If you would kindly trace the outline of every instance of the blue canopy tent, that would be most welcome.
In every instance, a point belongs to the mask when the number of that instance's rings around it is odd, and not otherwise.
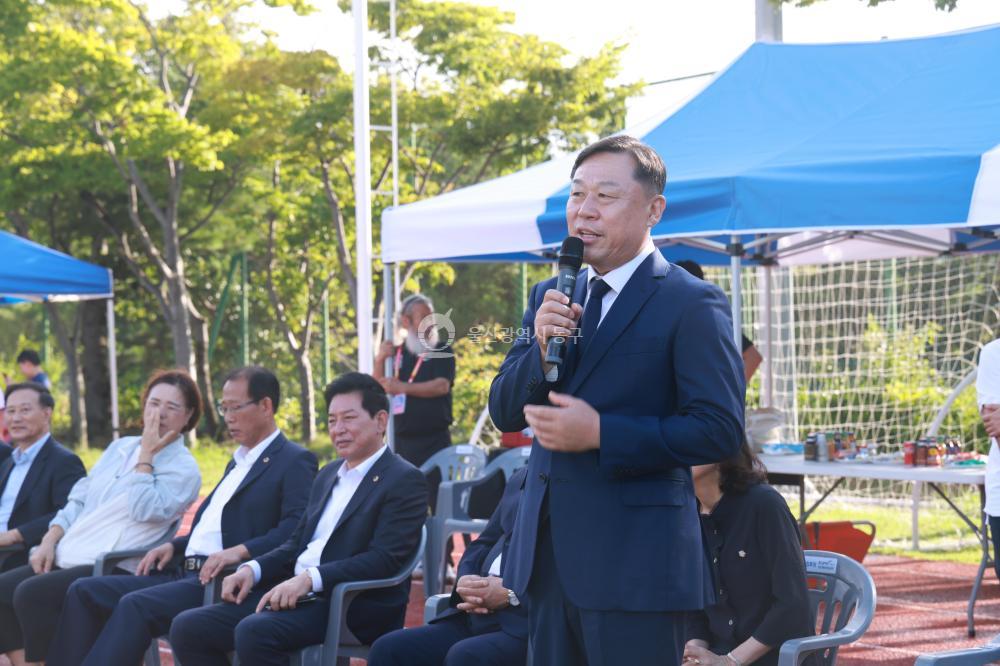
[[[1000,66],[1000,25],[926,38],[822,45],[756,43],[684,106],[668,116],[625,131],[656,148],[668,166],[666,215],[651,231],[654,241],[668,258],[693,258],[705,264],[729,264],[732,268],[734,332],[738,340],[741,317],[740,268],[745,261],[764,266],[764,307],[769,310],[770,266],[915,256],[935,256],[1000,251]],[[505,177],[383,212],[381,253],[386,263],[419,260],[521,260],[526,256],[552,256],[566,233],[565,208],[573,156],[562,156]],[[765,380],[770,385],[769,351],[765,351]]]
[[[921,39],[825,45],[756,43],[689,102],[667,118],[627,130],[659,150],[668,165],[667,211],[652,233],[658,246],[694,246],[718,255],[716,262],[728,263],[730,256],[769,263],[808,263],[845,259],[992,251],[1000,250],[1000,68],[989,65],[1000,61],[1000,25]],[[383,259],[388,263],[413,260],[510,260],[556,248],[566,232],[564,211],[573,156],[564,156],[505,177],[384,212],[382,231]]]
[[[105,299],[107,304],[108,348],[112,406],[112,429],[117,438],[119,425],[114,302],[112,270],[88,263],[7,232],[0,230],[0,255],[4,258],[0,266],[0,297],[4,303],[32,302],[55,302]]]

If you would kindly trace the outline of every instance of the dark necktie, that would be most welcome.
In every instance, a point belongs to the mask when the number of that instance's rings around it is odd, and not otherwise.
[[[580,338],[577,343],[577,358],[581,359],[595,334],[601,319],[603,297],[608,293],[610,287],[601,277],[592,277],[588,285],[590,293],[581,321]]]

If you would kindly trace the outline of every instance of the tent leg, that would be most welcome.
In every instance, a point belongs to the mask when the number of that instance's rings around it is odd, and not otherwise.
[[[383,265],[383,297],[385,322],[383,328],[386,341],[394,341],[395,332],[394,328],[397,298],[396,289],[396,283],[398,279],[398,264]],[[395,442],[393,418],[389,417],[386,436],[390,450],[395,451]],[[393,376],[393,366],[394,360],[391,355],[385,362],[385,377]]]
[[[739,237],[734,235],[729,246],[731,274],[731,302],[733,325],[733,335],[738,349],[742,349],[742,304],[741,281],[741,257],[743,249]]]
[[[114,302],[113,297],[106,300],[106,309],[108,360],[108,367],[110,384],[111,412],[111,420],[113,439],[119,438],[120,434],[118,388],[117,363]]]
[[[763,341],[764,371],[762,375],[762,399],[763,407],[770,408],[774,406],[773,342],[773,298],[772,265],[764,265],[763,272],[762,314],[764,318]]]

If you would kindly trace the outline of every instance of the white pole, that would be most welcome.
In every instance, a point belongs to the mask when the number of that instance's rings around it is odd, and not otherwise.
[[[769,0],[755,0],[755,36],[757,41],[770,42],[781,42],[783,38],[781,9],[780,4]]]
[[[393,271],[391,265],[384,265],[382,273],[383,277],[383,296],[385,323],[384,327],[385,335],[385,341],[394,342],[395,330],[395,304]],[[395,436],[393,418],[389,418],[386,436],[391,451],[395,451]],[[385,361],[384,371],[386,377],[393,376],[395,358],[391,355]]]
[[[367,51],[367,0],[353,0],[353,11],[355,26],[354,119],[356,234],[356,287],[358,351],[358,368],[360,372],[371,373],[373,367],[372,258],[371,197],[369,102],[368,75],[369,63]]]
[[[774,406],[773,341],[773,293],[772,267],[769,263],[763,267],[763,282],[762,315],[764,319],[763,336],[763,343],[764,371],[762,376],[763,388],[762,386],[763,406],[769,408]]]
[[[114,302],[113,297],[106,300],[106,316],[109,378],[110,382],[111,416],[112,431],[113,439],[117,439],[120,435],[117,365]]]
[[[738,349],[742,349],[742,301],[741,278],[741,257],[734,249],[730,255],[731,279],[731,302],[733,325],[733,334]],[[731,238],[731,243],[734,247],[740,243],[740,237],[733,235]]]

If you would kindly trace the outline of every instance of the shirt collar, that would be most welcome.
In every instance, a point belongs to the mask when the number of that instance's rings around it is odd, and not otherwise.
[[[348,474],[357,475],[363,478],[385,452],[388,448],[385,443],[376,452],[356,467],[349,469],[346,461],[338,468],[337,473],[338,477],[342,478]]]
[[[30,464],[35,458],[45,442],[49,439],[51,433],[45,432],[43,436],[26,449],[22,451],[18,446],[14,448],[12,455],[15,464],[21,464],[25,462]]]
[[[241,446],[234,451],[233,456],[234,462],[237,464],[253,465],[260,456],[277,437],[280,433],[280,429],[277,429],[251,449],[249,449],[245,446]]]
[[[636,256],[624,264],[607,272],[606,274],[599,276],[591,266],[590,271],[590,278],[601,277],[616,294],[620,293],[640,264],[656,249],[651,240],[647,240]]]

